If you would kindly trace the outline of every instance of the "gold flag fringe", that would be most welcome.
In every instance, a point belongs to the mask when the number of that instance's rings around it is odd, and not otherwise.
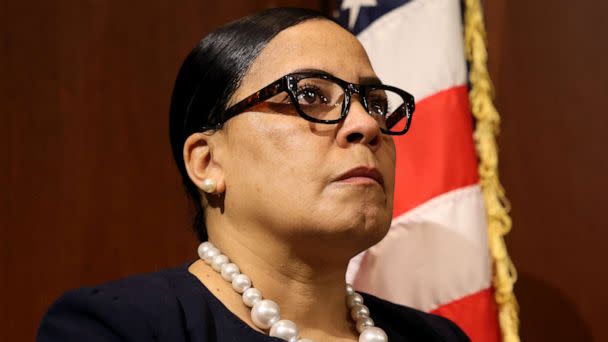
[[[499,132],[500,117],[493,103],[493,86],[487,68],[486,34],[480,0],[465,0],[465,15],[464,19],[465,51],[467,59],[470,64],[469,79],[471,86],[469,94],[472,113],[476,119],[476,125],[474,136],[479,162],[480,183],[485,203],[488,222],[488,241],[493,264],[493,282],[498,310],[498,318],[504,342],[519,342],[519,307],[513,292],[513,287],[517,277],[516,270],[507,252],[504,237],[511,229],[511,220],[508,214],[510,206],[498,177],[498,154],[496,140],[496,136]]]

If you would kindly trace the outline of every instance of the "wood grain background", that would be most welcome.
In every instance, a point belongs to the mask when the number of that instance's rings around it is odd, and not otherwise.
[[[501,178],[511,202],[514,227],[507,240],[509,251],[519,271],[516,293],[521,305],[522,341],[608,341],[608,330],[604,328],[608,318],[608,293],[605,288],[608,281],[607,260],[608,223],[605,214],[608,209],[608,151],[608,106],[608,69],[606,62],[608,55],[608,1],[560,1],[492,0],[486,2],[486,9],[491,73],[496,87],[496,104],[502,116],[502,134],[499,140]]]
[[[189,229],[190,211],[171,157],[168,139],[168,105],[173,82],[181,61],[198,40],[215,27],[253,11],[272,6],[301,6],[329,11],[333,1],[198,1],[188,0],[172,1],[26,1],[0,1],[0,144],[4,147],[0,172],[0,341],[32,340],[40,318],[50,303],[66,289],[177,265],[195,258],[196,239]],[[608,2],[496,0],[486,3],[491,72],[496,85],[497,105],[504,119],[500,141],[502,179],[513,205],[514,228],[507,241],[521,276],[516,288],[521,305],[523,341],[607,341],[608,335],[603,326],[608,315],[608,297],[604,288],[608,278],[605,265],[608,228],[603,215],[608,208],[608,155],[605,151],[608,116],[605,102],[608,92],[607,43]]]

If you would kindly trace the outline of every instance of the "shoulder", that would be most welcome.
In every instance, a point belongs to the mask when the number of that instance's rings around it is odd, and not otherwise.
[[[173,328],[181,326],[180,305],[175,292],[175,283],[179,278],[181,269],[169,269],[158,272],[134,276],[96,286],[82,288],[70,291],[61,296],[49,309],[41,321],[37,337],[37,341],[74,341],[153,340],[158,339],[159,335],[174,335],[180,333]]]
[[[437,315],[431,314],[412,308],[396,304],[365,293],[361,293],[364,298],[365,305],[369,307],[372,318],[376,321],[377,325],[383,328],[390,335],[391,333],[404,340],[421,341],[443,341],[447,342],[458,341],[470,341],[466,334],[454,323],[448,319]]]

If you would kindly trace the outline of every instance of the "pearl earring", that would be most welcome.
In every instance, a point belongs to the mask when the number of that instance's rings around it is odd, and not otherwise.
[[[215,192],[217,184],[216,181],[210,178],[207,178],[203,180],[202,186],[202,190],[207,193],[211,193]]]

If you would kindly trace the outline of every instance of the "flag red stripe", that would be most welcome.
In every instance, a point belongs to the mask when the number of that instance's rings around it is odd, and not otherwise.
[[[481,291],[444,305],[432,311],[432,313],[440,315],[449,319],[456,323],[470,338],[474,342],[500,342],[500,331],[497,318],[497,312],[496,303],[494,299],[494,291],[490,288]]]
[[[394,217],[398,216],[411,209],[436,196],[458,188],[478,183],[477,162],[472,135],[472,118],[469,107],[467,86],[462,85],[445,90],[428,97],[418,102],[414,116],[411,130],[407,135],[395,139],[397,158],[394,209]]]

